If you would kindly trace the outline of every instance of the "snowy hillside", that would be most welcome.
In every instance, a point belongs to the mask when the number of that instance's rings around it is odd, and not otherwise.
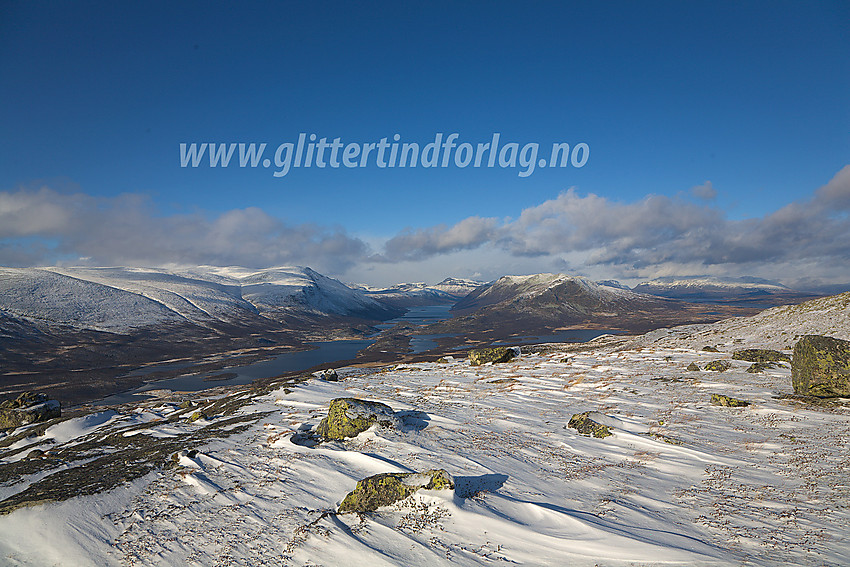
[[[247,322],[259,316],[273,317],[290,312],[342,315],[377,319],[394,316],[396,312],[364,294],[308,268],[280,268],[257,270],[238,268],[199,267],[190,269],[96,268],[0,268],[0,309],[18,317],[73,326],[78,328],[120,332],[172,322],[186,322],[203,326],[219,323]]]
[[[841,294],[812,300],[796,305],[780,306],[768,309],[752,317],[737,317],[705,325],[692,325],[654,331],[638,339],[643,345],[656,343],[660,345],[691,348],[720,345],[726,347],[744,348],[755,347],[778,349],[790,349],[800,335],[819,334],[850,340],[850,292]]]
[[[750,363],[734,360],[728,372],[686,371],[685,366],[730,355],[654,345],[625,349],[624,339],[608,339],[586,345],[533,347],[510,363],[473,367],[464,359],[373,369],[339,369],[340,382],[288,380],[264,389],[198,395],[191,408],[174,398],[71,418],[30,434],[15,430],[0,450],[0,555],[9,565],[345,565],[349,566],[448,565],[635,566],[850,565],[850,469],[846,466],[850,411],[846,405],[821,408],[775,397],[792,392],[786,364],[757,375],[745,372]],[[410,472],[442,468],[454,477],[454,490],[420,491],[403,501],[364,515],[334,513],[359,479],[381,472]],[[330,399],[352,397],[383,402],[396,411],[397,428],[374,427],[352,439],[312,446],[302,441],[327,412]],[[612,428],[609,438],[586,437],[567,425],[579,411]],[[718,407],[708,403],[713,392],[750,401],[745,408]],[[43,456],[25,458],[34,450],[47,451]]]
[[[752,277],[742,277],[738,278],[707,276],[689,276],[683,277],[669,276],[654,279],[640,284],[633,289],[637,291],[651,290],[655,291],[668,290],[694,290],[719,289],[741,291],[761,291],[770,292],[791,291],[787,287],[776,282]]]

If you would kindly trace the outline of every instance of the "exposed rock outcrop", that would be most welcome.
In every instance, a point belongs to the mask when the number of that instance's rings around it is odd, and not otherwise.
[[[7,400],[0,403],[0,429],[13,428],[47,420],[61,416],[61,406],[59,401],[49,399],[47,395],[42,393],[26,392],[12,400]]]
[[[383,473],[371,476],[359,481],[354,490],[345,497],[339,507],[338,513],[371,512],[406,498],[419,489],[434,490],[454,489],[454,480],[443,468],[419,473]]]
[[[400,422],[391,407],[383,403],[353,398],[336,398],[330,403],[328,416],[322,420],[315,430],[316,434],[328,440],[342,440],[356,436],[370,427],[376,422],[384,426],[398,426]]]
[[[850,341],[817,335],[805,335],[799,340],[794,349],[791,363],[792,383],[796,395],[826,397],[850,397]]]
[[[489,363],[495,363],[508,362],[517,356],[516,349],[503,347],[496,347],[492,348],[476,349],[469,351],[468,355],[471,365],[477,366]]]

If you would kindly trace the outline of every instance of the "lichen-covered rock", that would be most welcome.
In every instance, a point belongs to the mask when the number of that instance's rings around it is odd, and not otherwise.
[[[203,412],[199,411],[194,411],[188,419],[189,422],[193,422],[197,421],[201,419],[207,419],[207,415]]]
[[[503,347],[496,347],[492,348],[488,348],[469,350],[468,357],[472,366],[477,366],[489,363],[497,363],[508,362],[517,356],[516,349]]]
[[[806,396],[829,397],[850,397],[850,342],[835,338],[817,335],[805,335],[799,340],[794,349],[791,363],[792,379],[795,394]]]
[[[608,427],[589,418],[589,412],[582,413],[573,415],[568,423],[569,427],[577,430],[579,433],[596,438],[603,438],[612,435]]]
[[[750,402],[719,394],[715,393],[711,395],[710,402],[711,404],[725,407],[746,407],[750,405]]]
[[[708,363],[704,366],[704,370],[710,371],[723,372],[731,368],[731,362],[724,360],[716,360]]]
[[[26,392],[12,400],[7,400],[0,403],[0,429],[14,428],[55,418],[61,417],[61,406],[58,401],[48,399],[47,395],[40,393]]]
[[[712,346],[708,345],[705,346],[701,349],[706,352],[711,352],[716,353],[720,351],[716,348]]]
[[[383,473],[371,476],[359,481],[354,490],[345,497],[339,507],[338,513],[371,512],[404,499],[420,489],[433,490],[454,489],[454,482],[450,474],[441,468],[418,473]]]
[[[342,440],[346,438],[356,437],[360,433],[366,430],[376,422],[384,426],[399,426],[400,422],[391,407],[383,403],[353,398],[336,398],[330,403],[328,416],[322,420],[316,429],[316,433],[325,439],[334,440]]]
[[[687,366],[686,370],[689,371],[700,371],[700,367],[694,362],[692,362]]]
[[[773,368],[777,366],[775,362],[754,362],[745,372],[752,373],[760,373],[767,369]]]
[[[737,360],[741,360],[755,363],[778,362],[791,362],[790,356],[779,351],[767,349],[743,349],[737,350],[732,354],[732,359]]]

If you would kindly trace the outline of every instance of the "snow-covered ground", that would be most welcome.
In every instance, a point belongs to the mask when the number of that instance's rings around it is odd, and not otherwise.
[[[735,361],[727,372],[685,371],[687,364],[730,357],[731,351],[711,354],[692,347],[648,345],[624,349],[622,340],[591,350],[558,345],[549,350],[526,346],[523,355],[510,363],[473,367],[464,359],[375,370],[340,369],[341,382],[310,381],[246,400],[239,413],[264,415],[243,432],[184,448],[200,451],[180,456],[179,467],[160,470],[104,493],[19,509],[0,517],[0,563],[7,565],[526,565],[850,565],[850,409],[846,406],[815,407],[775,397],[792,392],[787,364],[758,375],[745,372],[750,363]],[[79,436],[119,431],[163,441],[212,426],[225,417],[168,421],[179,409],[176,404],[158,402],[141,408],[77,418],[45,430],[43,448],[71,443]],[[455,491],[420,491],[408,500],[367,515],[331,514],[361,478],[378,473],[419,471],[443,467],[456,479]],[[353,439],[310,447],[293,443],[292,435],[318,425],[332,399],[343,395],[384,402],[402,415],[405,425],[397,429],[375,427]],[[613,435],[603,439],[585,437],[566,427],[571,415],[585,411],[612,428]],[[712,392],[749,400],[750,407],[730,408],[709,405]],[[38,479],[34,477],[0,488],[4,500]]]

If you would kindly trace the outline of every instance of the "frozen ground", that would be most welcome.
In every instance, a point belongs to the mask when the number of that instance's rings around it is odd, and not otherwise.
[[[850,410],[846,405],[814,406],[776,397],[792,392],[787,364],[760,374],[745,373],[749,363],[734,361],[727,372],[686,372],[686,365],[730,357],[731,346],[716,354],[690,347],[634,346],[625,350],[620,339],[589,351],[554,344],[550,350],[530,347],[514,362],[473,368],[464,360],[406,365],[382,370],[340,369],[341,382],[314,380],[254,397],[241,394],[244,404],[238,411],[251,425],[232,436],[185,444],[177,467],[158,470],[106,492],[17,510],[0,517],[0,563],[7,565],[544,565],[850,565]],[[175,403],[150,403],[145,407],[98,414],[60,423],[17,443],[55,449],[111,433],[149,436],[154,443],[187,438],[226,419],[215,414],[195,422],[170,418],[181,411]],[[366,515],[332,513],[359,479],[377,473],[419,471],[442,467],[455,477],[456,490],[420,492],[407,501]],[[343,395],[389,403],[406,424],[398,429],[374,428],[344,443],[334,442],[311,448],[291,442],[293,434],[318,425],[332,399]],[[585,411],[613,428],[613,436],[602,439],[584,437],[566,426],[572,414]],[[50,473],[43,472],[0,486],[0,499],[7,499]],[[726,394],[752,402],[746,409],[710,406],[710,393]],[[19,453],[3,460],[11,464],[23,456]]]

